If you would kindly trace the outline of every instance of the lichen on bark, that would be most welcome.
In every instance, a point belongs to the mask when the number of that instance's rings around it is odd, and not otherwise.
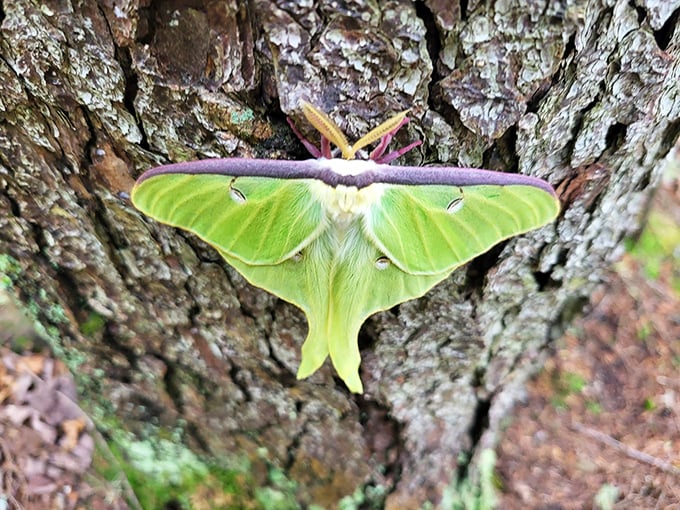
[[[666,155],[678,139],[680,120],[677,15],[668,2],[560,2],[554,1],[468,2],[464,11],[437,0],[413,4],[404,0],[326,3],[255,0],[251,2],[28,2],[4,2],[0,42],[0,253],[17,261],[11,289],[51,334],[54,346],[77,362],[77,374],[99,424],[123,423],[136,438],[180,429],[183,442],[201,457],[250,463],[261,484],[272,464],[298,483],[297,500],[330,507],[362,486],[380,486],[390,508],[417,507],[440,498],[466,453],[473,473],[476,452],[495,443],[498,427],[549,343],[593,290],[603,270],[619,253],[623,237],[638,229]],[[422,138],[425,144],[408,156],[407,162],[481,166],[545,177],[557,187],[565,209],[556,224],[503,244],[457,272],[425,297],[371,318],[361,334],[365,396],[353,397],[336,381],[328,365],[305,382],[293,378],[307,326],[300,311],[251,286],[200,240],[146,220],[130,206],[125,194],[141,171],[162,161],[221,156],[301,157],[302,150],[283,121],[288,114],[302,127],[299,100],[307,99],[326,111],[354,138],[396,112],[410,107],[412,120],[400,141]]]

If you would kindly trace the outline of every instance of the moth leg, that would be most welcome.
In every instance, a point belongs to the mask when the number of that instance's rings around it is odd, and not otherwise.
[[[414,142],[404,147],[384,155],[384,153],[392,139],[401,127],[408,123],[410,119],[408,117],[404,117],[394,128],[381,137],[378,145],[370,154],[370,159],[381,164],[387,164],[405,153],[418,146],[423,142],[420,141]]]
[[[322,134],[321,135],[321,140],[320,138],[321,148],[321,156],[327,159],[331,159],[333,157],[331,149],[331,141]]]
[[[377,159],[372,158],[376,163],[383,164],[387,164],[396,159],[402,155],[416,147],[420,146],[423,141],[419,140],[397,150],[391,152]]]
[[[287,117],[287,121],[293,132],[298,138],[308,151],[314,158],[329,157],[331,156],[323,155],[322,153],[314,144],[304,137],[300,131],[297,128],[291,119]],[[322,136],[322,150],[324,147],[324,141],[325,137]],[[326,144],[329,146],[328,151],[330,155],[330,144],[326,139]]]
[[[394,128],[382,136],[379,143],[376,147],[370,154],[370,159],[375,161],[382,156],[393,137],[398,131],[402,127],[409,122],[410,119],[408,117],[404,117]]]

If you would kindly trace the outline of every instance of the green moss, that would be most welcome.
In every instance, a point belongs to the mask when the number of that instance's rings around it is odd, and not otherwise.
[[[296,510],[300,508],[295,499],[294,495],[271,487],[264,487],[260,488],[257,488],[255,492],[256,499],[263,510]]]
[[[590,412],[595,415],[600,415],[602,412],[602,407],[600,403],[596,401],[592,400],[586,400],[585,405],[589,412]]]
[[[7,290],[12,288],[13,284],[22,272],[22,269],[18,261],[18,260],[7,254],[0,254],[0,290]]]
[[[51,325],[68,323],[68,319],[63,308],[52,300],[44,288],[38,289],[36,297],[28,302],[22,312],[26,312],[26,316],[31,319],[37,332],[48,338],[58,336],[58,330],[52,326],[44,326],[39,318],[44,316]],[[23,270],[18,260],[7,254],[0,254],[0,290],[10,290],[16,282],[20,280],[23,273]]]
[[[637,331],[637,337],[640,341],[644,341],[648,339],[651,334],[653,333],[654,329],[651,323],[645,320],[639,327]]]
[[[296,500],[296,495],[297,483],[289,479],[282,470],[266,461],[266,450],[260,449],[258,453],[268,464],[268,477],[269,485],[265,487],[259,487],[254,490],[256,500],[260,508],[264,510],[296,510],[300,508]]]
[[[92,337],[96,335],[104,329],[106,322],[104,318],[99,314],[95,312],[90,312],[86,320],[81,323],[79,328],[82,334],[89,337]]]
[[[588,384],[585,378],[578,374],[570,372],[565,372],[562,377],[562,388],[569,393],[580,393],[584,388]]]
[[[491,510],[496,508],[497,502],[496,490],[498,481],[494,473],[496,461],[496,453],[491,449],[485,449],[480,453],[478,467],[479,473],[476,481],[469,478],[460,479],[455,478],[442,495],[442,500],[438,508],[449,510]]]
[[[143,509],[162,509],[173,503],[181,508],[260,508],[253,503],[252,482],[247,472],[237,469],[227,469],[216,464],[206,463],[179,442],[162,439],[152,439],[138,440],[131,434],[118,429],[114,431],[109,446],[131,486]]]
[[[553,387],[555,391],[550,400],[551,404],[557,409],[566,409],[569,407],[567,402],[570,395],[581,393],[588,383],[588,382],[582,375],[571,372],[557,372],[552,375]]]
[[[0,273],[5,273],[10,274],[21,270],[20,266],[17,259],[16,259],[10,255],[6,254],[0,254]]]
[[[230,122],[235,125],[246,123],[254,120],[254,112],[250,109],[245,109],[241,110],[237,110],[231,111],[230,118]]]
[[[568,409],[568,405],[567,404],[564,395],[559,394],[555,394],[557,395],[553,395],[550,399],[550,402],[553,407],[558,410],[564,410]]]
[[[126,453],[129,463],[139,472],[143,473],[146,479],[152,479],[161,480],[166,484],[173,486],[180,486],[186,482],[187,478],[204,478],[208,472],[207,466],[199,461],[195,454],[182,446],[167,440],[158,440],[155,445],[148,441],[136,441],[128,443]]]
[[[658,279],[664,265],[668,264],[675,268],[672,278],[671,285],[676,292],[680,293],[680,249],[680,227],[671,216],[665,214],[661,211],[653,210],[650,214],[645,229],[635,243],[629,240],[626,245],[629,252],[640,262],[647,277],[653,280]]]
[[[172,507],[189,510],[236,509],[269,510],[296,510],[300,508],[296,500],[297,484],[286,477],[283,471],[271,464],[268,469],[268,482],[266,486],[259,486],[251,473],[251,463],[246,460],[224,462],[202,459],[182,444],[184,432],[181,421],[175,429],[158,428],[150,425],[140,433],[145,439],[141,439],[126,431],[110,415],[103,425],[111,453],[117,464],[117,468],[103,462],[100,474],[110,480],[120,479],[121,473],[125,476],[143,509],[148,510]]]
[[[360,487],[351,495],[342,498],[338,505],[338,510],[378,510],[383,508],[387,492],[387,488],[381,485]]]

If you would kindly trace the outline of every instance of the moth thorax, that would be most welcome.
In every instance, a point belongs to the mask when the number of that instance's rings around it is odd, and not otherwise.
[[[383,186],[380,184],[373,184],[364,188],[359,189],[352,186],[344,186],[340,185],[334,188],[318,181],[313,191],[317,198],[325,208],[329,216],[334,220],[342,222],[348,222],[366,213],[373,204],[381,198],[383,191]]]

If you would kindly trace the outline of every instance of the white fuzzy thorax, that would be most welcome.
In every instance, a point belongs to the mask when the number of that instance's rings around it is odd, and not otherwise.
[[[367,171],[375,169],[377,165],[373,160],[363,160],[357,159],[349,160],[338,158],[333,158],[325,161],[331,171],[344,176],[350,175],[354,176],[359,175]]]
[[[331,220],[340,223],[348,223],[354,219],[366,213],[372,205],[380,199],[383,193],[384,185],[380,183],[373,184],[361,189],[351,186],[340,185],[334,188],[320,181],[313,181],[311,191],[314,196],[324,207]],[[354,160],[333,159],[326,161],[332,171],[342,175],[357,175],[375,167],[375,162],[363,160]]]

